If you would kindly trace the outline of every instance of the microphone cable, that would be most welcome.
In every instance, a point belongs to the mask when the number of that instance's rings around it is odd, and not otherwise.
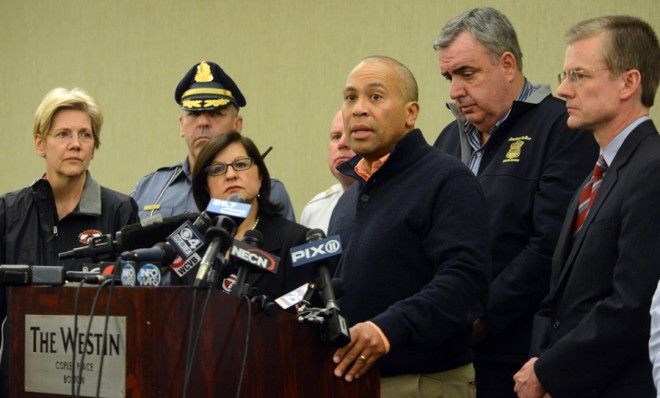
[[[82,288],[84,284],[84,279],[80,281],[77,287],[74,302],[74,331],[72,351],[71,384],[71,397],[76,398],[75,391],[76,393],[75,384],[75,377],[76,355],[76,345],[78,334],[78,318],[79,314],[80,294]]]
[[[189,319],[188,320],[188,337],[186,347],[185,359],[184,364],[184,382],[182,392],[182,398],[186,398],[188,384],[189,382],[189,374],[188,370],[190,353],[192,336],[192,327],[193,323],[194,313],[197,291],[197,289],[193,289],[193,294],[191,306]]]
[[[189,381],[195,355],[204,320],[206,310],[211,293],[217,285],[217,280],[222,274],[226,266],[226,263],[223,257],[218,266],[210,270],[210,275],[207,275],[207,282],[210,278],[211,282],[203,289],[206,289],[206,296],[200,314],[199,323],[196,329],[194,327],[195,310],[197,294],[199,287],[193,287],[193,296],[191,305],[190,316],[188,323],[188,340],[186,354],[186,359],[184,365],[184,384],[182,393],[182,397],[186,398]],[[219,260],[216,255],[214,263]]]
[[[182,398],[186,398],[190,375],[191,367],[192,344],[194,332],[193,327],[197,293],[198,289],[193,289],[193,294],[190,312],[190,315],[188,321],[188,338],[186,346],[186,353],[184,365],[184,383],[182,393]]]
[[[246,295],[242,295],[240,299],[244,299],[247,304],[247,315],[246,334],[242,361],[241,368],[239,375],[239,380],[236,394],[236,398],[240,397],[245,369],[247,361],[247,356],[249,348],[249,344],[251,331],[252,313],[252,308],[250,298]]]
[[[200,312],[200,316],[199,323],[196,330],[194,328],[194,311],[196,298],[198,289],[195,289],[193,293],[193,299],[191,307],[191,315],[189,321],[188,343],[187,347],[184,380],[184,386],[182,396],[186,397],[187,390],[196,350],[203,325],[204,317],[211,293],[213,289],[212,287],[206,287],[206,294],[202,308]]]
[[[184,385],[182,393],[182,398],[186,397],[188,387],[195,356],[205,317],[206,311],[211,294],[214,288],[211,286],[206,288],[206,293],[202,307],[199,316],[199,321],[196,329],[193,328],[195,313],[195,303],[198,289],[194,289],[191,307],[191,314],[189,320],[189,325],[188,340],[186,356],[184,380]],[[242,386],[242,382],[247,360],[251,330],[252,311],[250,298],[246,295],[242,295],[241,299],[246,301],[247,305],[247,322],[245,343],[236,397],[240,397],[240,393]]]
[[[90,314],[87,327],[85,334],[84,348],[81,355],[81,366],[79,372],[76,394],[78,398],[80,397],[80,390],[82,382],[82,374],[84,367],[84,360],[86,353],[86,346],[89,338],[95,311],[102,289],[113,281],[115,278],[111,278],[102,282],[97,288],[91,306]],[[112,289],[110,289],[108,301],[106,308],[106,314],[104,334],[104,345],[102,349],[101,359],[104,357],[107,328],[107,324],[109,316],[109,312]],[[100,386],[100,379],[101,375],[99,374],[98,386]],[[83,285],[84,281],[81,281],[79,287]],[[97,397],[99,396],[97,388]]]
[[[106,355],[107,339],[107,332],[108,324],[110,313],[111,304],[113,289],[115,285],[115,279],[112,275],[111,279],[103,281],[99,289],[105,285],[107,285],[109,281],[110,286],[109,288],[107,305],[106,306],[106,311],[104,317],[103,342],[101,355],[99,367],[99,373],[97,381],[96,397],[100,397],[100,391],[104,359]]]

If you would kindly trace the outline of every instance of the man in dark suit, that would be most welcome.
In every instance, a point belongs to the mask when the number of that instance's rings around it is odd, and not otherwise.
[[[550,291],[535,318],[530,359],[514,377],[516,391],[519,397],[541,397],[547,394],[556,397],[655,397],[648,351],[650,321],[648,313],[652,296],[660,276],[660,235],[656,232],[660,221],[660,135],[648,115],[658,86],[660,51],[656,34],[648,24],[638,18],[614,16],[592,19],[578,23],[566,33],[567,46],[558,94],[567,100],[568,127],[590,129],[601,150],[601,155],[593,172],[577,193],[569,207],[554,256]]]

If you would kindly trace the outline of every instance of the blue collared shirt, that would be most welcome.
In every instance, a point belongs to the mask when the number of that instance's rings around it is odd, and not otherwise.
[[[174,166],[161,168],[154,172],[142,178],[131,194],[137,202],[140,219],[157,214],[167,217],[185,213],[196,213],[200,211],[197,207],[192,191],[192,182],[191,171],[186,157],[184,161]],[[289,196],[282,182],[271,177],[271,193],[270,198],[273,203],[278,203],[283,206],[282,215],[286,218],[295,222],[295,217]]]
[[[601,154],[602,154],[608,166],[612,164],[613,161],[621,146],[630,133],[638,126],[645,121],[651,118],[648,116],[644,116],[637,119],[630,124],[619,133],[614,138],[607,146],[605,150],[601,150]]]
[[[472,172],[476,175],[479,169],[484,150],[485,142],[482,146],[481,139],[481,134],[476,127],[466,120],[465,123],[465,129],[468,142],[472,150],[468,165]],[[516,100],[517,101],[524,101],[534,92],[534,86],[525,79],[525,83],[521,91]],[[511,111],[511,107],[501,119],[497,121],[494,127],[490,130],[489,134],[493,134],[497,129],[508,117]]]

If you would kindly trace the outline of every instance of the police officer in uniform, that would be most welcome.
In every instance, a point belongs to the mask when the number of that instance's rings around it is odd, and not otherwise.
[[[203,61],[191,67],[175,89],[175,99],[183,111],[179,118],[180,134],[186,142],[189,151],[187,157],[179,164],[161,168],[141,179],[131,194],[137,202],[141,219],[158,214],[167,217],[188,212],[192,213],[199,212],[192,193],[191,172],[200,151],[212,137],[232,131],[241,132],[243,119],[238,110],[246,105],[246,100],[236,84],[216,63]],[[284,186],[279,180],[271,178],[271,200],[283,206],[283,216],[295,222],[292,204]]]

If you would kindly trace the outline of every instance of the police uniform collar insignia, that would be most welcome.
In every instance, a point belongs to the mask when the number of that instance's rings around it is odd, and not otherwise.
[[[160,208],[160,204],[148,204],[143,207],[143,210],[149,212],[147,211],[152,211],[159,210]]]

